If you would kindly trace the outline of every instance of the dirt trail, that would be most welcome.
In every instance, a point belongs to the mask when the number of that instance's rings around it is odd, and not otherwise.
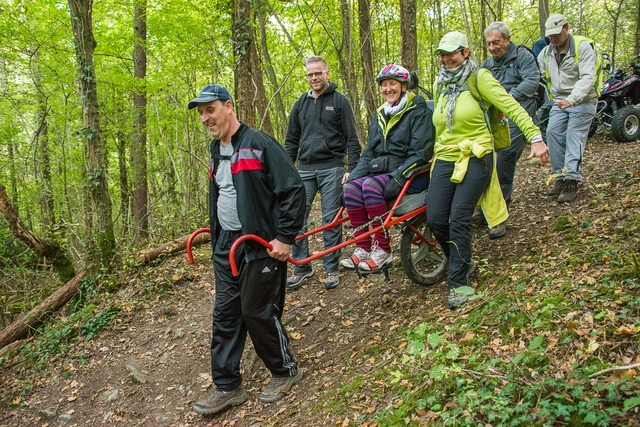
[[[282,401],[268,405],[258,402],[258,395],[270,376],[248,343],[243,359],[244,385],[250,397],[246,403],[216,416],[203,417],[190,410],[193,402],[210,392],[209,348],[213,294],[210,248],[206,246],[195,251],[196,263],[190,266],[185,255],[167,259],[122,288],[111,303],[121,308],[116,323],[92,339],[79,342],[71,349],[78,357],[58,368],[58,362],[52,360],[53,371],[34,379],[32,392],[24,396],[14,394],[20,380],[18,364],[4,370],[0,387],[17,405],[0,405],[0,426],[91,426],[102,425],[125,426],[318,426],[339,424],[347,413],[329,406],[321,413],[308,411],[311,406],[328,402],[330,395],[356,376],[369,374],[385,361],[385,354],[380,353],[379,344],[395,348],[399,343],[396,333],[426,320],[445,321],[451,314],[445,307],[445,282],[431,287],[419,287],[409,281],[402,271],[397,254],[389,283],[379,275],[360,280],[353,272],[342,272],[340,287],[327,293],[322,286],[323,276],[320,262],[315,264],[316,274],[299,290],[288,293],[284,321],[292,340],[292,349],[306,374],[304,380]],[[574,204],[559,205],[546,199],[548,169],[536,167],[525,160],[526,151],[519,166],[507,237],[490,242],[484,229],[474,230],[474,256],[481,266],[474,282],[486,286],[483,273],[489,265],[493,274],[507,274],[509,267],[523,255],[541,250],[533,236],[545,231],[558,216],[589,208],[589,201],[597,194],[595,184],[606,178],[614,170],[633,169],[640,143],[616,144],[598,139],[590,140],[586,153],[586,179]],[[142,303],[148,285],[173,282],[170,289]],[[395,397],[387,396],[388,401],[376,401],[363,395],[354,405],[381,410]]]

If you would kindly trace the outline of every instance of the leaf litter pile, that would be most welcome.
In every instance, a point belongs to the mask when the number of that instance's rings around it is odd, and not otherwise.
[[[484,227],[474,228],[474,258],[479,267],[470,284],[477,290],[470,302],[455,312],[446,309],[446,282],[423,288],[408,281],[399,263],[399,227],[392,230],[395,260],[388,283],[379,274],[360,279],[352,272],[341,272],[339,287],[326,292],[322,285],[325,277],[321,262],[314,262],[315,274],[298,290],[289,292],[283,321],[291,338],[291,347],[305,374],[303,381],[278,403],[262,404],[257,398],[270,377],[248,341],[241,366],[249,401],[215,416],[203,417],[190,410],[194,402],[212,392],[209,359],[213,281],[208,244],[195,250],[196,263],[190,266],[185,255],[164,259],[149,267],[130,268],[90,304],[70,309],[54,318],[33,337],[2,354],[0,426],[276,426],[445,425],[639,425],[640,383],[636,378],[640,363],[640,242],[640,142],[618,144],[601,135],[589,140],[585,154],[584,179],[575,202],[561,205],[547,197],[549,170],[526,161],[527,151],[520,160],[505,238],[490,240]],[[311,238],[311,249],[321,250],[321,237]]]

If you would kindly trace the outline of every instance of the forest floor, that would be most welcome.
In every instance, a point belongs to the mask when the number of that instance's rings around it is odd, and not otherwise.
[[[150,266],[129,269],[111,293],[103,293],[99,302],[87,310],[106,315],[94,321],[95,334],[83,334],[53,355],[34,345],[32,350],[43,352],[41,365],[27,366],[24,347],[46,337],[54,341],[59,335],[46,329],[3,360],[0,384],[0,426],[286,426],[358,425],[354,413],[372,414],[392,404],[395,396],[386,396],[386,401],[368,397],[366,384],[379,383],[375,370],[386,363],[388,353],[379,350],[401,347],[405,331],[427,320],[446,323],[465,313],[452,312],[446,308],[446,282],[424,288],[411,283],[403,273],[395,247],[395,264],[386,283],[378,274],[359,280],[354,272],[342,272],[340,285],[336,290],[325,291],[322,284],[324,278],[321,263],[314,262],[316,274],[299,290],[288,292],[283,320],[291,339],[291,348],[304,372],[304,379],[281,401],[271,404],[260,404],[258,397],[270,376],[255,354],[249,341],[243,357],[244,384],[249,396],[247,403],[213,416],[204,417],[192,412],[192,404],[212,392],[209,359],[209,348],[214,290],[209,245],[195,249],[195,264],[189,266],[186,255],[162,259]],[[640,177],[640,142],[620,144],[598,135],[589,141],[585,154],[584,182],[574,203],[560,204],[547,198],[549,171],[527,161],[528,148],[522,157],[517,171],[515,188],[506,237],[490,241],[483,227],[474,228],[474,257],[481,267],[471,284],[479,289],[494,286],[491,278],[509,275],[510,266],[521,262],[523,256],[546,250],[544,237],[558,217],[593,211],[594,223],[597,215],[591,201],[604,191],[612,173],[631,176],[627,191],[637,188]],[[328,404],[357,375],[365,379],[365,389],[346,406]],[[392,241],[398,244],[398,229]],[[311,246],[317,249],[319,244],[316,239]],[[64,321],[66,315],[61,314],[57,321]]]

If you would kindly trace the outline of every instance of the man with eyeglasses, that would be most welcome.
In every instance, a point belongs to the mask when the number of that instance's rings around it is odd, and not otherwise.
[[[517,46],[510,38],[510,29],[504,22],[498,21],[490,24],[484,31],[486,43],[491,56],[482,63],[481,67],[488,69],[505,90],[526,110],[530,117],[534,118],[536,111],[536,105],[535,96],[538,89],[540,78],[539,69],[534,55],[526,48]],[[514,177],[517,163],[523,152],[526,145],[525,134],[509,119],[509,125],[512,145],[499,151],[497,161],[497,173],[504,199],[508,206],[510,205],[513,188]],[[503,237],[506,233],[506,223],[502,222],[489,230],[489,237],[493,239]],[[474,211],[474,221],[478,215]],[[482,213],[478,216],[482,219]]]
[[[284,149],[293,162],[298,162],[298,171],[303,181],[306,192],[306,223],[316,194],[320,192],[323,225],[331,222],[341,205],[343,186],[358,160],[361,151],[356,124],[351,104],[347,97],[337,91],[337,84],[329,81],[330,73],[326,60],[318,55],[305,59],[305,73],[311,90],[303,94],[295,103],[290,114]],[[340,251],[334,251],[321,258],[327,275],[323,286],[328,290],[336,288],[339,283],[339,275],[338,271]],[[312,276],[314,272],[310,264],[294,266],[292,275],[287,279],[287,289],[294,290],[302,286],[304,280]],[[336,246],[342,241],[342,226],[323,231],[323,241],[325,250]],[[309,257],[308,238],[297,241],[292,247],[292,258],[299,260]],[[348,160],[345,165],[345,155]]]

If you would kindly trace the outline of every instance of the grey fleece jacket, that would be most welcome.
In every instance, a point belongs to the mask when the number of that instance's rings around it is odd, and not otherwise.
[[[511,96],[532,116],[535,114],[535,102],[534,97],[538,88],[540,79],[539,69],[534,56],[526,48],[519,48],[514,42],[510,42],[505,55],[501,58],[489,57],[482,63],[481,67],[488,69]]]

